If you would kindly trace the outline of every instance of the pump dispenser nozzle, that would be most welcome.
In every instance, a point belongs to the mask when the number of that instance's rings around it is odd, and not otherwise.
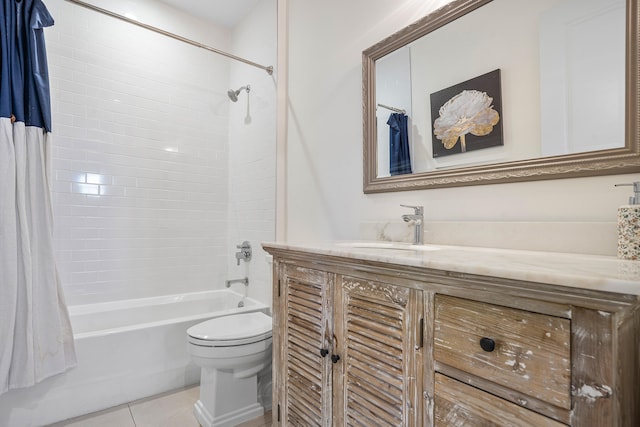
[[[632,186],[633,188],[634,195],[629,197],[629,204],[632,205],[640,204],[640,181],[636,181],[632,183],[616,184],[613,186]]]

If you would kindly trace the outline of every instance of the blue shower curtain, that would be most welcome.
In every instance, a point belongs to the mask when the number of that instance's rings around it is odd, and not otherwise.
[[[390,151],[390,175],[396,175],[413,173],[412,172],[408,136],[408,118],[405,114],[399,113],[392,113],[387,122],[390,128],[390,139],[389,143]]]
[[[54,259],[52,206],[50,193],[51,115],[48,74],[43,28],[53,25],[53,20],[42,0],[4,0],[0,9],[0,309],[0,394],[12,389],[30,386],[51,376],[65,371],[77,363],[68,313]]]

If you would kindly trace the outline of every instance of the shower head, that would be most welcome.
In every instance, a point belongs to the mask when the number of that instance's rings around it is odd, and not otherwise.
[[[231,89],[227,91],[228,96],[232,102],[236,102],[238,99],[237,95],[239,94],[239,91],[235,91]]]
[[[238,90],[233,90],[231,89],[227,91],[228,96],[232,102],[237,102],[238,98],[238,96],[241,92],[241,91],[245,90],[248,94],[250,90],[250,85],[240,87]]]

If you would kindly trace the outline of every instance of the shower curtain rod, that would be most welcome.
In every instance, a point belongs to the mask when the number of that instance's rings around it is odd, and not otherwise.
[[[112,17],[129,23],[152,31],[183,42],[227,57],[244,63],[264,70],[271,76],[273,72],[273,66],[264,66],[246,59],[234,55],[209,46],[172,33],[150,25],[142,23],[133,19],[127,17],[99,7],[79,0],[65,0],[67,1],[86,8]]]
[[[406,114],[406,111],[402,109],[400,109],[382,104],[378,103],[377,106],[393,111],[399,113]]]

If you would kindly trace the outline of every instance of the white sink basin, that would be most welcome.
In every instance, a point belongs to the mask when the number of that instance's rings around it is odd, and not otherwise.
[[[436,251],[440,249],[439,247],[431,245],[417,245],[409,243],[399,242],[373,241],[367,241],[363,242],[340,242],[336,243],[337,246],[350,248],[367,249],[392,250],[415,251]]]

